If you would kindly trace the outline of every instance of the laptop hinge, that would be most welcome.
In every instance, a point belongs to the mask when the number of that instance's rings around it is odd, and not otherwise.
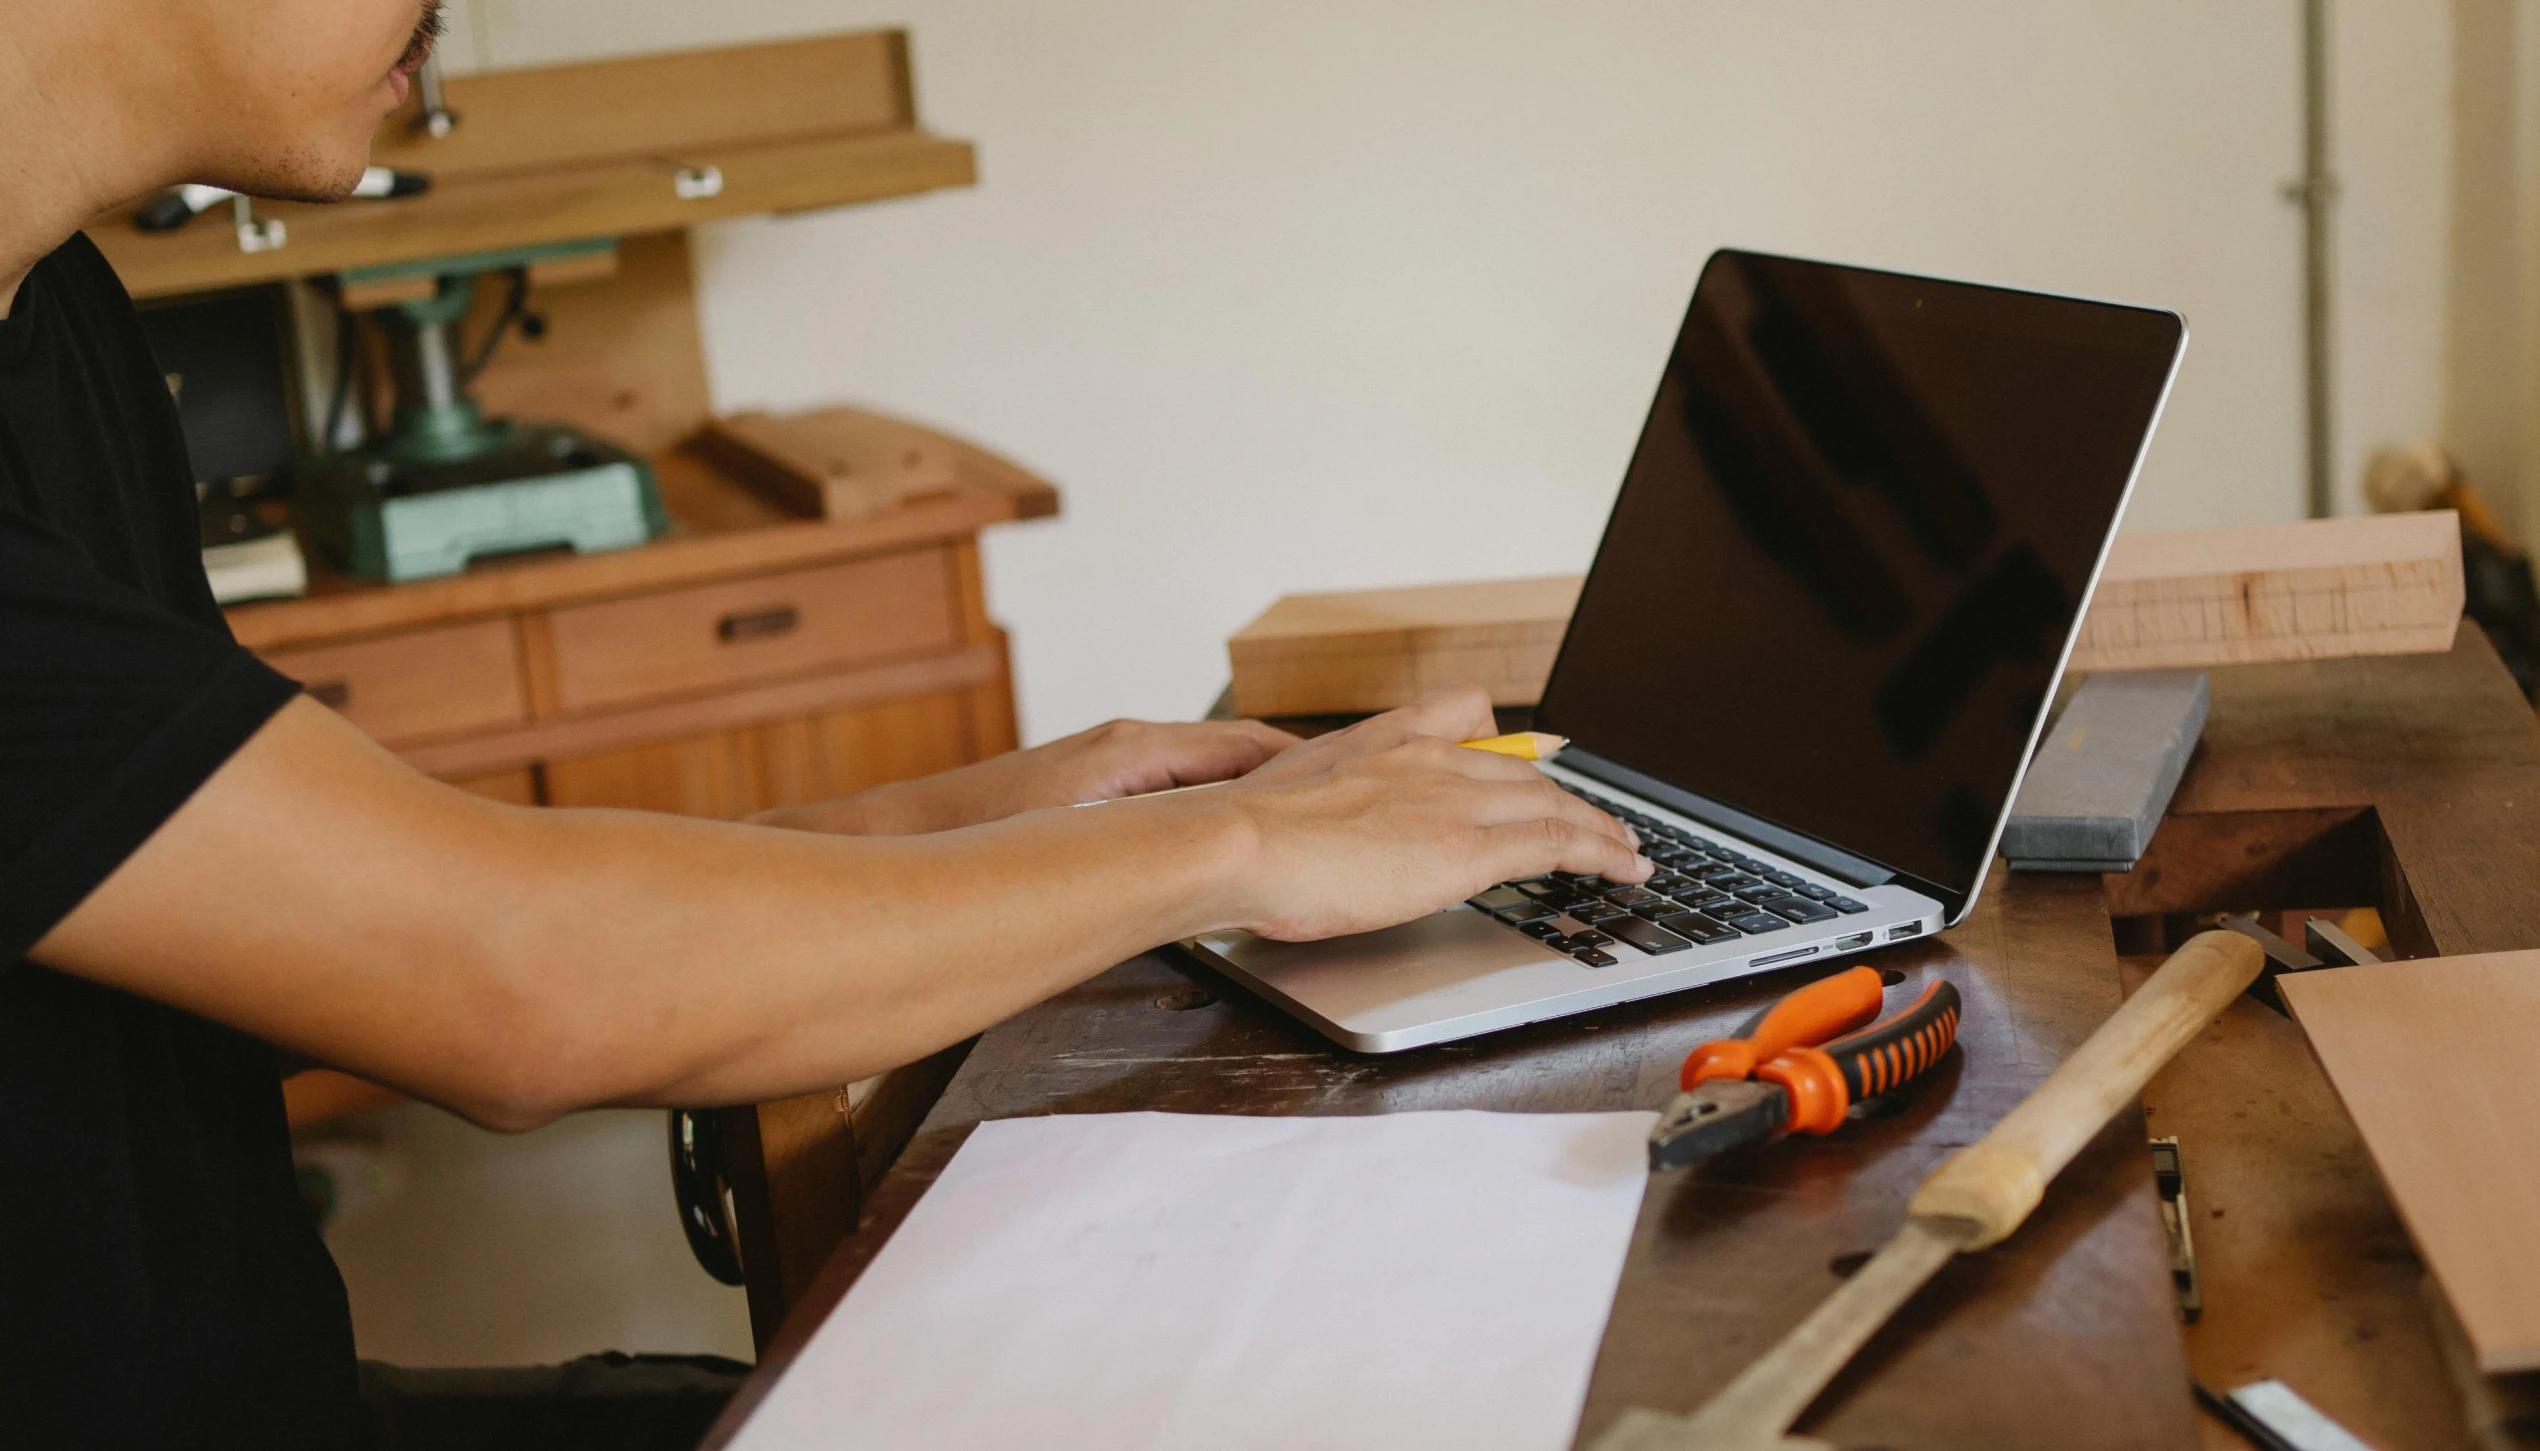
[[[1889,883],[1899,876],[1894,870],[1846,852],[1811,837],[1783,828],[1601,757],[1574,744],[1558,754],[1557,765],[1759,844],[1857,887],[1865,888]]]

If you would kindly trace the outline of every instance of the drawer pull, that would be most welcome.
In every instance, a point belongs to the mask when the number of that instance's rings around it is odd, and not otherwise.
[[[790,632],[800,624],[800,614],[796,607],[789,604],[756,610],[737,612],[723,616],[717,623],[716,632],[719,639],[727,643],[748,639],[773,637]]]
[[[352,691],[349,681],[342,679],[332,679],[311,683],[305,687],[308,695],[318,703],[340,712],[349,708]]]

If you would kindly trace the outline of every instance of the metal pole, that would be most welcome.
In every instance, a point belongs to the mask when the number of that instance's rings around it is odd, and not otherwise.
[[[2303,0],[2304,86],[2304,169],[2301,178],[2284,189],[2304,209],[2304,298],[2306,418],[2306,504],[2310,518],[2330,517],[2334,506],[2333,343],[2330,287],[2330,230],[2337,185],[2331,165],[2329,129],[2328,0]]]

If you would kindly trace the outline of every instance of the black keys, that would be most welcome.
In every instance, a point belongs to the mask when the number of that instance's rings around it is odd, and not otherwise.
[[[1547,941],[1564,936],[1564,929],[1557,919],[1547,917],[1536,921],[1519,924],[1519,930],[1527,935]]]
[[[1595,930],[1583,930],[1554,941],[1555,945],[1566,951],[1575,952],[1610,945],[1613,939],[1605,934]]]
[[[1736,891],[1735,895],[1742,900],[1757,904],[1788,895],[1784,888],[1768,884],[1759,884]]]
[[[1730,894],[1737,894],[1766,884],[1755,878],[1742,873],[1732,872],[1724,875],[1703,874],[1706,881],[1714,890]]]
[[[1605,900],[1615,905],[1627,908],[1635,907],[1658,898],[1660,894],[1641,887],[1618,887],[1606,891],[1603,895]]]
[[[1830,889],[1816,884],[1801,883],[1792,889],[1799,895],[1820,902],[1830,902],[1837,894]]]
[[[1754,879],[1748,877],[1736,867],[1725,864],[1716,863],[1690,871],[1684,874],[1716,886],[1725,881],[1735,880],[1743,884],[1753,884]]]
[[[1594,948],[1576,950],[1570,954],[1574,959],[1586,966],[1599,968],[1615,965],[1618,959],[1610,953]]]
[[[1612,923],[1606,928],[1614,937],[1650,955],[1662,955],[1689,948],[1692,944],[1684,938],[1635,917],[1628,917]]]
[[[1570,889],[1567,883],[1549,877],[1525,880],[1509,884],[1516,890],[1530,897],[1542,899],[1568,893]]]
[[[1521,926],[1527,923],[1549,919],[1556,915],[1554,909],[1542,903],[1521,898],[1520,905],[1501,908],[1491,914],[1500,921],[1515,926]]]
[[[1603,902],[1595,902],[1572,907],[1568,910],[1572,917],[1591,926],[1600,926],[1608,921],[1630,916],[1628,909]]]
[[[1673,867],[1700,860],[1697,854],[1681,846],[1663,843],[1655,846],[1646,846],[1643,854],[1662,866]]]
[[[1658,919],[1658,924],[1669,931],[1703,945],[1708,945],[1733,939],[1740,935],[1736,930],[1702,914],[1690,912],[1680,912],[1672,916]]]
[[[1794,922],[1804,924],[1833,920],[1837,914],[1827,906],[1796,896],[1785,896],[1760,903],[1765,910]]]
[[[1791,923],[1776,915],[1748,907],[1742,911],[1721,919],[1726,924],[1748,935],[1759,935],[1785,929]]]
[[[1795,890],[1805,885],[1804,880],[1790,873],[1774,869],[1762,869],[1755,874],[1784,888]]]
[[[1469,899],[1470,904],[1482,910],[1492,912],[1526,903],[1530,899],[1512,887],[1504,885],[1491,888]]]
[[[1633,916],[1650,921],[1657,921],[1667,916],[1680,914],[1686,910],[1683,905],[1670,899],[1658,898],[1646,903],[1639,904],[1630,909]]]
[[[1733,898],[1709,892],[1686,894],[1675,899],[1688,910],[1719,915],[1724,912],[1734,912],[1744,905]]]
[[[1869,910],[1867,905],[1850,898],[1838,895],[1825,899],[1825,904],[1840,913],[1847,915],[1863,913]]]
[[[1683,890],[1696,889],[1700,886],[1690,878],[1671,871],[1661,871],[1654,874],[1645,885],[1649,890],[1664,895],[1672,896]]]

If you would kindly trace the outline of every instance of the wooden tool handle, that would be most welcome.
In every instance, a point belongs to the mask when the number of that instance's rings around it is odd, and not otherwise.
[[[2174,1053],[2210,1022],[2257,977],[2266,959],[2254,940],[2220,930],[2198,934],[2176,953],[2035,1090],[1980,1140],[1955,1154],[1925,1181],[1908,1207],[1909,1216],[1959,1218],[1979,1226],[1967,1249],[1985,1248],[2012,1233],[2038,1204],[2045,1186]]]

